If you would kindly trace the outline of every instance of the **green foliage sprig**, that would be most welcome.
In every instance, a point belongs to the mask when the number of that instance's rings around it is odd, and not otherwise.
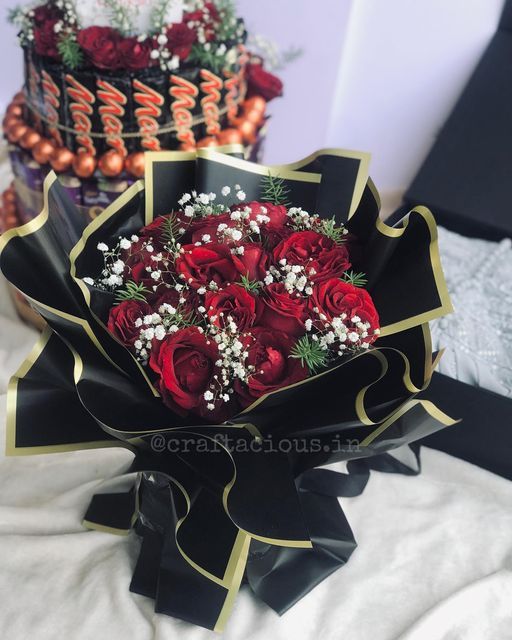
[[[348,271],[343,274],[343,279],[344,281],[357,287],[364,287],[368,281],[365,273],[361,272]]]
[[[62,58],[63,63],[70,68],[74,70],[83,65],[84,59],[83,53],[73,33],[66,33],[61,35],[57,43],[57,48]]]
[[[119,289],[116,293],[115,298],[115,302],[118,304],[124,301],[131,300],[135,300],[145,302],[146,300],[146,295],[151,292],[141,283],[137,283],[133,281],[127,281],[123,288]]]
[[[284,179],[276,176],[272,176],[269,172],[269,174],[261,178],[262,191],[261,200],[277,205],[282,205],[289,208],[290,204],[288,198],[290,190],[286,185]]]
[[[320,226],[319,232],[332,240],[338,244],[344,244],[346,232],[345,227],[338,225],[334,217],[330,219],[325,219],[321,221]]]
[[[302,365],[307,367],[312,375],[316,373],[322,368],[326,366],[328,358],[328,352],[321,347],[317,341],[306,335],[299,339],[296,344],[292,349],[290,353],[291,357],[301,360]]]

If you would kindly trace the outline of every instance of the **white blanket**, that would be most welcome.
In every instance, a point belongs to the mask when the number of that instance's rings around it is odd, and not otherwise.
[[[363,496],[341,501],[359,544],[349,563],[315,589],[281,618],[255,599],[245,587],[239,595],[224,638],[240,640],[311,640],[315,638],[355,640],[503,640],[512,638],[512,483],[464,462],[432,450],[423,449],[423,473],[415,478],[373,472]],[[1,640],[113,640],[129,638],[135,640],[189,640],[214,637],[213,633],[153,612],[152,600],[129,593],[128,586],[138,551],[137,536],[120,537],[82,529],[81,520],[90,498],[102,481],[127,468],[131,455],[123,449],[102,450],[15,458],[0,457],[0,632]],[[5,394],[7,380],[28,351],[36,335],[8,317],[14,317],[5,289],[0,292],[0,393]],[[2,397],[1,430],[5,425]]]

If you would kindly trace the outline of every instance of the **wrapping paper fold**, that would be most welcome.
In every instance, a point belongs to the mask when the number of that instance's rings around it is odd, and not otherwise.
[[[133,526],[142,537],[141,553],[133,577],[131,590],[155,598],[155,610],[218,631],[224,627],[242,580],[246,580],[256,595],[281,614],[348,559],[357,544],[336,498],[362,492],[371,468],[414,473],[386,453],[455,422],[429,401],[427,389],[437,361],[431,349],[428,321],[452,311],[438,256],[435,222],[427,209],[418,206],[393,229],[379,220],[379,199],[367,172],[367,155],[328,149],[289,166],[265,167],[240,160],[238,147],[219,153],[206,149],[193,153],[165,152],[147,155],[146,182],[137,182],[87,227],[53,174],[45,182],[45,209],[35,220],[2,236],[0,263],[5,276],[24,293],[49,324],[38,344],[12,380],[9,392],[7,452],[16,455],[108,446],[125,446],[135,453],[131,471],[136,474],[132,489],[126,494],[97,494],[84,519],[88,527],[125,533]],[[261,177],[269,173],[284,178],[294,205],[339,220],[358,238],[357,269],[368,274],[368,287],[381,317],[382,335],[371,350],[346,358],[328,371],[263,397],[226,424],[193,424],[165,408],[144,368],[105,328],[112,297],[85,284],[82,278],[101,269],[96,244],[134,233],[159,215],[171,212],[184,191],[219,191],[223,184],[241,184],[250,201],[261,197]],[[315,467],[343,460],[349,461],[346,477]]]

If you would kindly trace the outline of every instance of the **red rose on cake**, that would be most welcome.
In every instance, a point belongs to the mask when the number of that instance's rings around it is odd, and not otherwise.
[[[276,76],[263,69],[262,63],[252,63],[247,65],[246,74],[248,84],[247,93],[247,97],[262,96],[267,102],[275,98],[283,95],[283,85],[281,80]]]
[[[80,30],[77,35],[77,41],[80,46],[92,64],[101,69],[114,70],[124,66],[120,48],[122,38],[118,31],[110,27],[104,26],[93,26]]]
[[[185,60],[190,54],[194,43],[196,42],[197,38],[196,32],[184,23],[175,23],[168,28],[166,32],[167,41],[166,45],[171,54],[177,56],[181,60]]]
[[[36,53],[42,56],[47,56],[52,58],[59,59],[60,55],[58,48],[58,34],[55,29],[55,27],[59,22],[59,18],[50,18],[52,19],[43,20],[40,25],[34,28],[34,41]]]

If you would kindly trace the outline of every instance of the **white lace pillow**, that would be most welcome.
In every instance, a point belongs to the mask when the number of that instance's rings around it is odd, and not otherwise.
[[[442,373],[466,383],[485,388],[505,396],[512,396],[512,243],[509,238],[498,243],[465,237],[439,227],[439,242],[442,261],[455,313],[431,323],[434,349],[446,348],[438,370]]]

